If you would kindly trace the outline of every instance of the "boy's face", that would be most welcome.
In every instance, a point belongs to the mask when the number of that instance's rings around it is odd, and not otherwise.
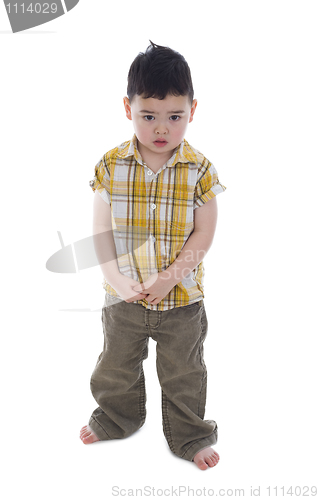
[[[171,157],[173,150],[182,142],[188,123],[192,122],[197,103],[196,99],[191,104],[188,96],[178,96],[168,95],[162,100],[151,98],[146,99],[139,95],[134,95],[131,105],[128,98],[124,96],[124,104],[127,118],[133,121],[134,130],[138,140],[138,148],[144,160],[151,161],[152,159],[163,160],[163,164]]]

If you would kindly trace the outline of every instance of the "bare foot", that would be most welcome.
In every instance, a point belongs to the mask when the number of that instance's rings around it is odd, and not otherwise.
[[[219,461],[219,457],[218,453],[214,451],[212,447],[207,447],[196,454],[193,460],[198,467],[198,468],[202,470],[206,470],[208,467],[212,467],[216,465]]]
[[[92,430],[89,425],[87,425],[82,428],[80,432],[80,438],[84,444],[90,444],[94,442],[99,441],[98,437],[96,435]]]

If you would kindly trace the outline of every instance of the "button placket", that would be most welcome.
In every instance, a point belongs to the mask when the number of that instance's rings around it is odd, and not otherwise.
[[[148,167],[144,161],[142,164],[144,166],[145,170],[145,181],[147,186],[149,209],[148,208],[149,220],[149,224],[151,224],[153,217],[154,210],[157,206],[153,203],[151,203],[152,199],[154,195],[154,185],[153,181],[154,179],[153,174],[154,174]],[[150,235],[150,239],[154,244],[155,240],[155,239],[153,235]]]

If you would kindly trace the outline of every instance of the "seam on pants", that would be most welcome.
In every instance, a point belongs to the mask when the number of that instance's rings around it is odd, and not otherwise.
[[[161,311],[156,311],[157,323],[154,325],[153,326],[150,322],[150,315],[148,315],[148,322],[149,330],[151,333],[151,329],[156,329],[160,326],[161,320]]]
[[[145,339],[144,349],[143,349],[141,358],[139,362],[140,364],[140,371],[139,392],[139,408],[138,406],[139,415],[141,422],[140,427],[144,424],[146,417],[146,410],[145,406],[146,400],[145,383],[145,379],[143,370],[142,363],[145,358],[145,354],[147,349],[147,346],[148,338]]]
[[[168,443],[169,447],[173,453],[179,456],[176,451],[174,444],[172,433],[172,429],[170,423],[168,408],[169,401],[162,389],[162,404],[163,426],[164,434]],[[204,384],[203,382],[206,376],[206,368],[203,359],[202,353],[200,351],[200,361],[203,368],[203,374],[201,380],[201,385],[199,397],[198,410],[198,415],[203,419],[199,414],[201,406],[204,406],[205,411],[205,399],[202,403],[202,395]],[[200,345],[202,346],[203,342],[203,338],[206,333],[205,325],[203,319],[203,310],[202,308],[201,320],[201,324]],[[181,457],[183,457],[187,453],[188,448]],[[194,443],[192,443],[190,447],[192,447]],[[194,303],[200,305],[198,302]]]
[[[175,448],[173,442],[171,428],[168,413],[168,398],[167,398],[162,389],[162,406],[163,426],[164,434],[166,438],[168,445],[172,452],[176,454]]]
[[[200,342],[199,351],[200,361],[203,368],[203,372],[201,380],[201,386],[198,405],[198,416],[203,419],[204,418],[205,406],[205,399],[203,402],[203,400],[202,393],[203,395],[203,390],[206,390],[206,386],[204,389],[204,380],[206,379],[207,373],[206,366],[203,357],[203,344],[205,335],[207,331],[207,320],[205,323],[203,319],[204,313],[204,309],[202,310],[201,319],[201,331]]]

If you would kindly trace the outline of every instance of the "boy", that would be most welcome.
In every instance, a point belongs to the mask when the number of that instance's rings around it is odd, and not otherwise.
[[[95,248],[105,279],[106,298],[102,313],[104,347],[91,378],[91,391],[99,406],[93,413],[88,425],[81,429],[80,437],[85,445],[96,441],[127,437],[142,426],[146,417],[144,376],[142,365],[147,356],[148,338],[152,337],[157,343],[157,371],[162,390],[163,430],[171,451],[181,458],[194,462],[202,471],[217,464],[220,456],[210,447],[217,442],[217,424],[212,420],[204,420],[206,396],[206,369],[203,358],[203,343],[207,333],[207,322],[203,300],[203,258],[212,243],[217,219],[216,195],[226,189],[219,183],[215,168],[207,159],[183,139],[188,123],[192,121],[197,104],[194,98],[190,70],[183,56],[167,47],[158,46],[151,42],[145,53],[140,53],[132,63],[128,77],[127,97],[123,98],[127,119],[132,120],[135,133],[133,139],[106,153],[95,167],[95,178],[90,184],[95,193],[93,230]]]

